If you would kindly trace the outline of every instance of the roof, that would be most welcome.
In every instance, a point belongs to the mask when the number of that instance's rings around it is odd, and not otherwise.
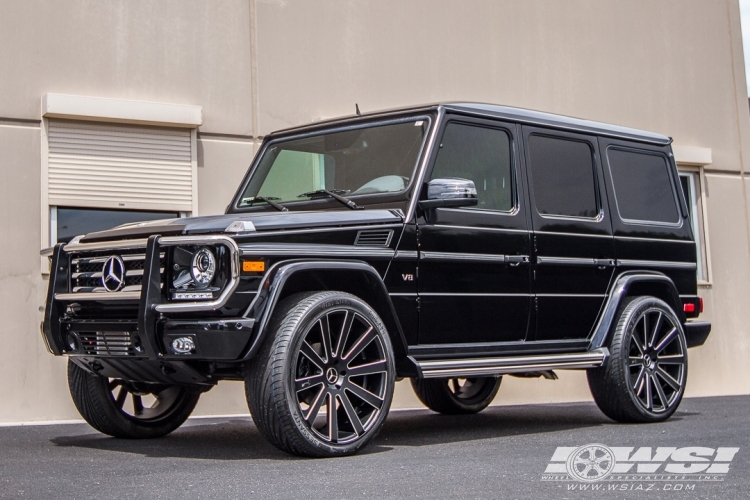
[[[467,102],[446,102],[425,105],[399,108],[331,119],[297,127],[280,130],[268,135],[273,136],[310,132],[333,125],[350,125],[363,120],[412,112],[426,112],[440,109],[496,118],[504,119],[525,124],[561,128],[574,132],[591,133],[613,137],[651,143],[661,145],[667,145],[673,142],[671,138],[657,133],[600,122],[514,107],[491,104]]]

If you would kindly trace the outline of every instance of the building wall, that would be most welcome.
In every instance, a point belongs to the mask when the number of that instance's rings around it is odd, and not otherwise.
[[[707,345],[691,351],[688,395],[750,394],[749,337],[750,312],[744,305],[750,297],[750,213],[744,172],[750,137],[737,0],[601,0],[455,1],[438,0],[254,0],[90,1],[44,2],[30,0],[4,3],[0,26],[0,174],[5,181],[0,200],[0,309],[5,320],[0,328],[0,343],[14,348],[0,350],[0,422],[78,418],[67,393],[64,360],[47,355],[37,331],[47,284],[39,269],[40,228],[40,101],[46,92],[197,105],[203,107],[203,123],[198,131],[199,214],[222,213],[257,148],[258,138],[275,129],[354,112],[354,102],[364,111],[443,100],[483,101],[555,112],[655,131],[674,137],[676,145],[711,148],[713,162],[704,168],[712,284],[700,287],[706,302],[706,318],[715,324]],[[556,382],[506,378],[496,403],[590,400],[584,374],[570,372]],[[203,397],[197,413],[246,413],[241,383],[224,383]],[[408,383],[397,388],[396,407],[417,405]]]

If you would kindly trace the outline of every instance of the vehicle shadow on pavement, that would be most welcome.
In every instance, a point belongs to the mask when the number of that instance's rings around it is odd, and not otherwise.
[[[249,418],[234,418],[212,420],[212,421],[197,420],[190,421],[181,428],[164,438],[140,440],[120,439],[109,437],[98,433],[70,436],[52,437],[51,442],[58,446],[137,454],[149,457],[162,457],[222,460],[280,459],[293,458],[269,444],[255,427]]]
[[[379,436],[362,451],[362,455],[387,452],[397,446],[423,446],[554,432],[616,424],[607,418],[591,403],[573,404],[506,406],[494,406],[477,415],[441,416],[428,410],[404,410],[391,412]],[[152,440],[128,440],[112,438],[96,433],[55,437],[50,440],[57,446],[136,454],[151,457],[173,457],[218,460],[294,460],[295,458],[278,450],[266,441],[249,419],[235,417],[200,420],[194,419],[168,437]],[[669,422],[679,421],[681,416],[675,415]]]
[[[375,441],[376,445],[386,443],[396,446],[420,446],[436,444],[488,439],[570,430],[613,424],[613,422],[603,415],[594,404],[587,403],[574,404],[507,406],[493,406],[476,415],[441,415],[425,410],[398,411],[391,413],[379,437]]]

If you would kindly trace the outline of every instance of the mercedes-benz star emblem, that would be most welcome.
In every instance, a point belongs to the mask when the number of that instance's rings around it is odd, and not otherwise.
[[[123,287],[125,280],[125,264],[121,257],[116,255],[112,255],[106,260],[102,269],[102,284],[106,291],[111,292],[115,292],[119,290]]]

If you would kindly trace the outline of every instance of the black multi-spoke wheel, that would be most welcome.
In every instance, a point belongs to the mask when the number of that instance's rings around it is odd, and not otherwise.
[[[624,422],[653,422],[665,420],[674,413],[680,402],[684,392],[687,375],[687,346],[682,325],[670,307],[661,300],[651,297],[639,297],[632,300],[623,307],[611,344],[611,357],[607,367],[588,370],[589,385],[595,400],[602,411],[612,419]]]
[[[376,313],[357,297],[339,292],[320,292],[290,297],[277,309],[269,329],[269,336],[251,369],[246,382],[247,399],[256,425],[273,444],[288,452],[300,455],[324,457],[350,454],[357,451],[376,435],[387,415],[392,397],[395,373],[391,344],[386,330]]]
[[[200,395],[200,391],[178,386],[129,382],[93,375],[72,361],[68,362],[68,382],[73,400],[79,412],[90,425],[101,432],[115,437],[126,438],[153,438],[163,436],[178,428],[188,417],[196,405]]]
[[[497,394],[501,381],[501,377],[489,377],[461,378],[429,379],[411,379],[412,387],[421,402],[434,411],[444,414],[468,414],[480,412],[488,406]]]

